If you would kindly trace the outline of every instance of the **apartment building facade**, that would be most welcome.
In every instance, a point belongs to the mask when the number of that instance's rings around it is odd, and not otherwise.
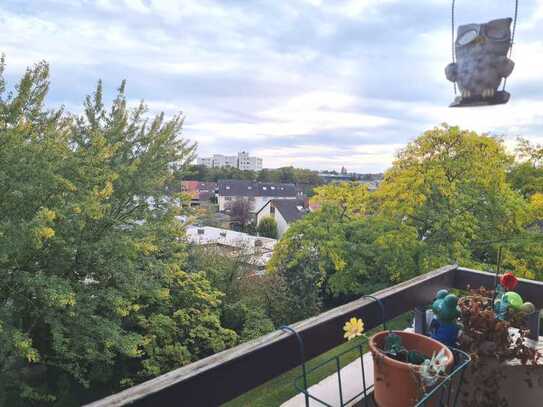
[[[262,158],[250,156],[249,152],[244,151],[237,153],[237,156],[230,156],[219,154],[215,154],[211,157],[200,157],[196,160],[198,165],[203,165],[210,168],[214,168],[231,167],[243,170],[260,171],[263,167],[263,160]]]

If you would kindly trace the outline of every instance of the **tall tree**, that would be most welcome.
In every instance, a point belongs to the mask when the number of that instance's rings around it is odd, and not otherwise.
[[[235,342],[236,333],[221,327],[219,309],[222,293],[212,288],[204,274],[185,272],[186,252],[183,227],[175,218],[179,207],[176,198],[166,194],[168,182],[181,172],[193,157],[194,145],[180,137],[183,120],[182,114],[165,121],[163,114],[150,118],[143,103],[131,111],[127,108],[123,83],[109,111],[103,105],[101,84],[85,101],[83,116],[77,117],[58,110],[48,111],[43,107],[48,88],[48,67],[45,62],[28,69],[13,93],[6,93],[4,78],[0,75],[0,272],[0,405],[27,405],[34,401],[53,402],[57,405],[76,405],[221,350]]]
[[[515,158],[507,153],[500,139],[445,125],[428,131],[411,143],[399,153],[391,169],[385,173],[385,178],[375,196],[378,201],[379,213],[396,219],[416,228],[419,239],[432,247],[436,264],[452,262],[472,262],[472,252],[478,261],[489,261],[495,254],[480,242],[502,239],[514,236],[522,230],[526,222],[526,203],[518,193],[513,190],[507,180],[507,173]]]

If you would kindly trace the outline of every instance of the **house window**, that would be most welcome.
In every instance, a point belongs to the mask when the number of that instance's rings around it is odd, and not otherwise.
[[[226,188],[228,190],[230,190],[230,186],[227,185]]]
[[[270,207],[270,214],[273,215],[275,214],[275,207],[271,206]]]
[[[198,235],[202,235],[205,234],[205,229],[198,229],[197,231]]]
[[[265,186],[262,187],[263,190],[267,190],[267,187]]]
[[[232,197],[228,196],[226,198],[225,196],[225,201],[231,201],[232,199]]]

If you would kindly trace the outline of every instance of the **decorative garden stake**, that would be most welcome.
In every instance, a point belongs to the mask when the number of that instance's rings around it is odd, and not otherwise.
[[[432,310],[434,314],[434,318],[431,323],[430,326],[431,337],[450,347],[455,346],[458,337],[459,329],[456,321],[460,314],[457,306],[458,302],[458,296],[451,294],[446,290],[445,289],[438,291],[436,298],[432,305]]]
[[[455,24],[454,20],[455,0],[452,1],[452,62],[446,67],[445,72],[447,79],[455,84],[454,89],[456,95],[456,86],[458,86],[460,93],[451,104],[450,107],[481,106],[503,104],[509,102],[510,94],[505,91],[506,79],[514,69],[514,63],[510,58],[515,33],[518,10],[518,0],[515,0],[515,10],[514,19],[510,18],[497,19],[481,24],[473,23],[459,26],[456,41],[454,36]],[[503,89],[498,89],[503,79]]]
[[[508,317],[509,311],[520,311],[525,314],[530,314],[535,311],[535,306],[530,302],[524,302],[521,296],[517,293],[513,291],[518,285],[518,280],[514,274],[510,272],[507,272],[500,276],[496,288],[496,299],[494,302],[494,310],[498,320],[506,320]]]

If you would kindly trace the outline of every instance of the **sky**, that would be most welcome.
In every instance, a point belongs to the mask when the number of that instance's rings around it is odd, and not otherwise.
[[[466,109],[447,108],[453,97],[453,85],[444,78],[444,68],[451,60],[450,0],[219,0],[0,0],[0,49],[7,57],[7,81],[14,84],[27,67],[43,59],[51,63],[50,106],[65,105],[67,109],[79,113],[84,97],[95,89],[97,80],[101,78],[110,100],[123,79],[127,79],[127,97],[134,105],[143,98],[152,113],[164,112],[169,116],[181,111],[186,117],[182,136],[198,143],[198,155],[235,154],[243,149],[264,159],[264,167],[271,168],[288,165],[319,170],[346,167],[349,171],[376,172],[389,168],[398,150],[427,130],[444,122],[478,131],[501,135],[511,149],[517,136],[543,143],[543,0],[521,0],[517,35],[512,58],[517,63],[507,85],[512,97],[508,105]],[[513,15],[514,0],[457,0],[457,23],[482,22]]]

